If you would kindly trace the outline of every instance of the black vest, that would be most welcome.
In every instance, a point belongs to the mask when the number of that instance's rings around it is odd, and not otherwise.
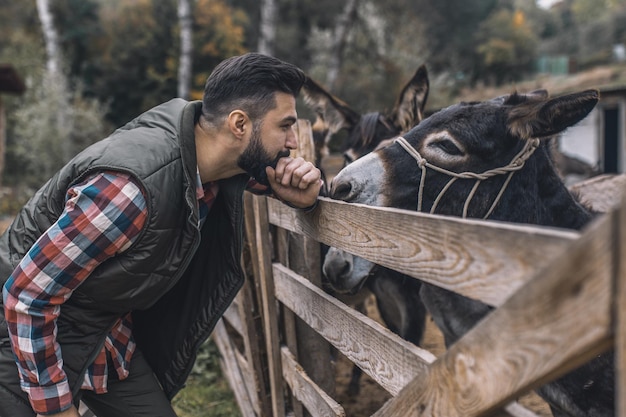
[[[183,385],[193,365],[198,347],[208,338],[216,323],[243,283],[240,259],[242,244],[242,195],[249,177],[243,174],[221,181],[218,196],[203,227],[199,230],[196,191],[196,163],[194,125],[199,115],[201,103],[175,99],[148,111],[76,156],[39,190],[18,214],[13,223],[0,239],[0,284],[4,284],[17,265],[33,244],[56,220],[63,211],[67,189],[95,171],[110,170],[130,173],[144,188],[149,216],[138,238],[129,249],[99,265],[62,306],[58,321],[58,340],[62,349],[64,366],[74,393],[79,390],[85,370],[102,347],[106,334],[121,315],[133,310],[133,333],[138,344],[170,399]],[[0,329],[0,339],[8,336],[2,307]]]

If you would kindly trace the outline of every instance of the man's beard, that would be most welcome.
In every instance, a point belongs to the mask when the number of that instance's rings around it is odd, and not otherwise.
[[[254,124],[252,132],[252,136],[249,144],[239,158],[237,162],[238,166],[244,170],[258,182],[266,186],[270,186],[265,169],[268,165],[275,169],[279,159],[290,155],[290,151],[286,150],[279,152],[273,159],[264,148],[261,141],[260,132],[260,128]]]

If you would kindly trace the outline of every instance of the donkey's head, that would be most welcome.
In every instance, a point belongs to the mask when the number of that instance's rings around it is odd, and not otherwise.
[[[549,99],[545,91],[504,96],[489,101],[456,104],[433,114],[389,146],[371,153],[343,169],[332,181],[331,197],[349,202],[380,206],[387,206],[457,216],[499,219],[508,221],[549,225],[561,227],[580,227],[586,220],[570,214],[579,212],[553,166],[545,140],[580,121],[593,109],[599,98],[598,91],[591,90]]]
[[[411,79],[403,88],[391,112],[374,112],[362,114],[354,110],[347,104],[327,91],[312,79],[308,78],[303,87],[302,92],[305,102],[316,112],[316,119],[312,126],[316,152],[317,166],[321,166],[321,159],[329,153],[328,146],[331,139],[335,134],[343,129],[347,130],[347,139],[342,143],[341,148],[347,164],[376,149],[381,141],[398,135],[407,131],[423,119],[424,109],[429,90],[429,83],[426,67],[421,65]]]
[[[347,130],[348,135],[342,146],[345,166],[350,163],[386,144],[389,139],[409,130],[424,118],[424,110],[429,91],[429,82],[426,67],[422,64],[401,91],[391,112],[373,112],[362,115],[353,110],[344,102],[330,94],[312,80],[308,80],[303,89],[305,101],[316,110],[317,117],[312,129],[317,152],[320,158],[327,153],[327,145],[333,134],[343,129]],[[374,269],[375,264],[335,248],[329,248],[324,260],[323,270],[328,282],[335,291],[355,293],[361,288]]]

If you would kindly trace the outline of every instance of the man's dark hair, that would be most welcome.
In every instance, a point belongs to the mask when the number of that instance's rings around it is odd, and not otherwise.
[[[267,55],[256,53],[248,53],[243,55],[229,58],[223,61],[215,68],[206,81],[203,98],[202,114],[211,124],[219,124],[233,109],[238,108],[246,112],[252,120],[256,120],[263,117],[267,112],[276,106],[275,93],[281,92],[297,96],[305,80],[305,73],[296,66]]]

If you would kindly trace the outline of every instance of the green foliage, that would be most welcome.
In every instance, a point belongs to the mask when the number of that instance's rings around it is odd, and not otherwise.
[[[213,341],[209,339],[201,347],[194,367],[185,387],[173,400],[173,405],[176,412],[180,417],[236,417],[241,415],[233,394],[226,380],[221,371],[219,363],[219,352]]]
[[[603,17],[607,16],[607,12],[611,13],[611,12],[622,9],[626,6],[626,1],[622,0],[571,0],[571,9],[577,22],[582,25],[593,22]]]
[[[153,2],[146,0],[136,1],[120,1],[116,9],[103,7],[101,18],[102,25],[105,35],[99,51],[100,60],[97,77],[93,79],[92,89],[102,102],[109,104],[108,120],[115,126],[122,125],[151,107],[176,96],[176,69],[170,62],[176,59],[177,53],[173,35],[174,28],[177,23],[175,2],[171,1]]]
[[[194,54],[193,58],[194,76],[194,81],[191,94],[193,99],[201,99],[206,79],[215,66],[226,57],[247,52],[245,45],[245,29],[248,24],[248,16],[240,9],[231,7],[221,0],[197,0],[194,10]]]
[[[438,1],[422,0],[416,0],[415,5],[418,9],[424,37],[427,41],[426,46],[429,52],[428,61],[429,67],[437,73],[442,72],[448,72],[452,74],[461,73],[464,77],[477,78],[474,70],[476,59],[474,51],[477,29],[480,25],[494,10],[497,5],[497,0],[442,0]]]
[[[67,67],[69,76],[76,79],[81,79],[83,84],[91,85],[96,72],[99,52],[98,45],[101,41],[104,34],[100,22],[98,4],[92,0],[56,0],[51,2],[52,11],[55,21],[55,26],[59,33],[59,39]]]
[[[19,211],[32,195],[32,190],[22,187],[4,187],[0,189],[0,235],[4,230],[4,228],[8,226],[7,219],[12,219]]]
[[[495,12],[483,22],[476,37],[478,45],[475,50],[482,59],[477,64],[481,70],[482,78],[488,80],[497,85],[507,82],[516,81],[521,79],[532,71],[535,57],[534,51],[538,40],[526,22],[525,14],[520,10],[511,11],[506,9],[502,9]]]
[[[62,78],[47,74],[30,74],[34,79],[33,87],[28,88],[21,106],[11,114],[12,133],[11,140],[8,144],[6,178],[14,183],[24,184],[31,187],[38,187],[48,179],[75,154],[90,144],[104,137],[108,129],[102,117],[106,110],[97,101],[83,98],[80,88],[70,91]]]

